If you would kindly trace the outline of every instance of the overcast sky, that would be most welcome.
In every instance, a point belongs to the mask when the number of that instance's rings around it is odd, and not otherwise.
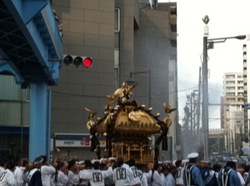
[[[190,94],[193,90],[198,88],[199,68],[201,66],[203,41],[204,25],[202,19],[205,15],[209,16],[210,20],[208,24],[209,28],[209,38],[214,38],[227,37],[239,35],[246,35],[250,34],[250,0],[239,0],[235,1],[231,0],[192,0],[194,1],[182,0],[168,1],[164,0],[164,2],[177,2],[177,31],[178,35],[177,39],[178,65],[178,77],[179,116],[181,121],[184,115],[183,109],[186,103],[186,95]],[[232,39],[227,41],[224,43],[218,43],[214,45],[214,49],[208,50],[209,61],[208,59],[209,77],[208,81],[209,93],[209,103],[218,104],[220,103],[220,98],[223,94],[222,90],[223,74],[226,72],[242,72],[243,66],[243,44],[246,44],[246,38],[244,41]],[[214,107],[209,107],[209,128],[220,128],[220,114],[219,107]],[[163,0],[159,0],[160,4]]]

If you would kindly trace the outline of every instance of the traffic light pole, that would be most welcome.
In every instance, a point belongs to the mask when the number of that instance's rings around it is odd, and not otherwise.
[[[149,69],[148,71],[144,71],[134,72],[130,72],[130,77],[131,79],[133,75],[142,74],[148,74],[148,97],[149,107],[151,107],[151,95],[152,97],[151,92],[151,70]]]

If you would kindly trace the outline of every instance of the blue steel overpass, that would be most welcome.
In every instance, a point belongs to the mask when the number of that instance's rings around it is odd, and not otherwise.
[[[57,85],[63,53],[62,41],[56,20],[52,11],[52,8],[49,0],[0,0],[0,74],[5,75],[13,75],[17,83],[21,85],[22,88],[30,87],[30,105],[29,158],[31,161],[37,156],[42,154],[49,156],[50,152],[50,132],[51,94],[49,86]]]

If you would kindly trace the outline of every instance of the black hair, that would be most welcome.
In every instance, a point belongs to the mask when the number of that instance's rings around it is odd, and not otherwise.
[[[215,172],[219,172],[221,169],[222,168],[220,164],[213,164],[212,168]]]
[[[100,163],[100,169],[102,170],[106,170],[107,166],[105,163]]]
[[[65,165],[65,162],[63,161],[59,161],[56,168],[58,170]]]
[[[29,163],[27,159],[23,159],[22,164],[21,166],[26,167],[28,164]]]
[[[226,166],[227,167],[229,167],[235,169],[236,167],[236,163],[233,161],[227,161]]]
[[[85,166],[89,168],[91,168],[93,166],[92,162],[88,159],[84,161]]]
[[[134,159],[130,159],[128,162],[128,165],[131,166],[135,166],[135,160]]]
[[[93,164],[94,171],[95,170],[101,169],[100,168],[100,162],[99,161],[95,161]]]
[[[56,167],[56,170],[54,178],[56,184],[58,181],[58,171],[61,170],[59,169],[65,165],[66,164],[62,161],[59,161]]]
[[[189,161],[189,163],[196,163],[197,162],[197,158],[190,158]]]
[[[68,169],[72,169],[70,168],[73,167],[75,165],[76,161],[74,159],[68,162]]]
[[[155,163],[153,167],[153,170],[157,170],[160,166],[160,164],[159,163]]]
[[[176,167],[179,167],[181,165],[182,161],[183,160],[177,160],[175,163]]]
[[[14,170],[15,166],[15,162],[12,160],[10,161],[8,161],[6,168],[10,170]]]
[[[4,158],[3,158],[1,159],[0,160],[0,166],[3,166],[1,167],[5,166],[6,163],[7,165],[8,159]]]
[[[246,165],[244,168],[245,173],[246,172],[249,172],[250,168],[250,165]]]
[[[124,159],[121,157],[120,156],[117,160],[117,167],[121,167],[124,163]]]

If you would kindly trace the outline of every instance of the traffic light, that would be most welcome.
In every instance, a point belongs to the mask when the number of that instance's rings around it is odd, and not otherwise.
[[[69,65],[73,63],[76,67],[79,67],[81,65],[85,67],[86,68],[88,68],[92,66],[93,60],[91,57],[83,56],[66,55],[65,55],[63,57],[63,63],[68,66]]]

